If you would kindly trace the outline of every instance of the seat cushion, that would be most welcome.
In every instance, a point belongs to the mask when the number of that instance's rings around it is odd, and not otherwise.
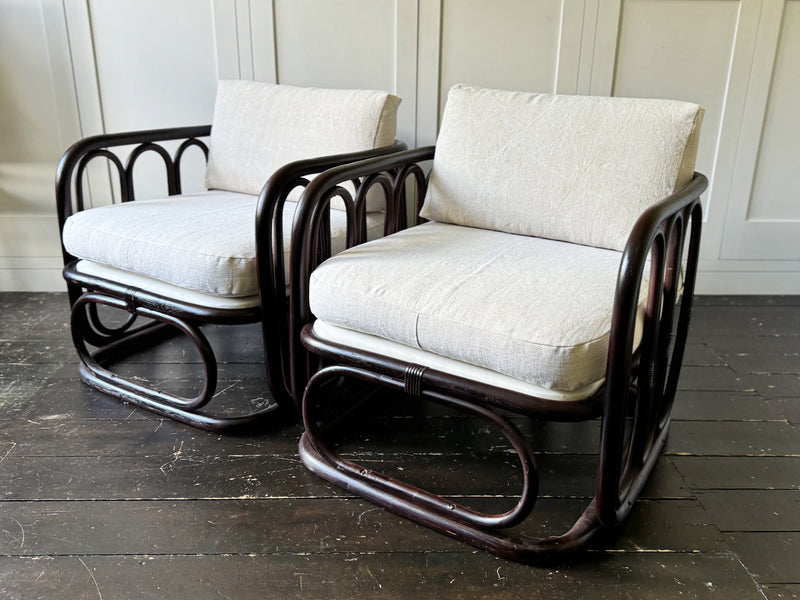
[[[553,95],[491,90],[459,85],[450,89],[437,142],[430,184],[421,214],[426,219],[622,250],[636,218],[649,206],[692,179],[703,110],[694,103],[665,100]]]
[[[400,99],[383,91],[309,88],[248,81],[223,80],[219,82],[211,130],[206,185],[209,189],[219,189],[254,195],[259,194],[267,179],[281,166],[297,160],[371,149],[392,144],[396,133],[396,114]]]
[[[74,256],[192,290],[223,297],[243,297],[258,294],[255,252],[255,214],[258,196],[220,191],[191,194],[98,207],[76,213],[66,220],[63,232],[64,247]],[[345,248],[346,214],[340,211],[331,211],[332,251],[338,252]],[[288,266],[289,241],[296,203],[287,202],[283,216],[284,244],[284,263]],[[378,237],[383,231],[383,213],[371,213],[367,215],[368,238]]]
[[[314,321],[312,326],[314,334],[318,337],[332,343],[351,347],[380,356],[388,357],[408,363],[422,365],[435,370],[503,389],[543,399],[565,402],[582,400],[591,396],[603,385],[603,379],[586,386],[568,391],[550,389],[523,381],[486,368],[473,365],[437,354],[353,330],[339,327],[318,319]]]
[[[332,325],[383,338],[497,372],[543,388],[565,392],[589,388],[604,378],[615,286],[622,253],[616,251],[440,223],[430,222],[343,252],[322,264],[312,275],[310,285],[311,310],[317,318]]]
[[[81,274],[108,280],[127,287],[144,290],[157,295],[188,304],[214,309],[231,310],[251,309],[260,306],[260,298],[258,294],[246,296],[223,296],[206,293],[178,286],[128,271],[87,260],[78,260],[74,269]]]

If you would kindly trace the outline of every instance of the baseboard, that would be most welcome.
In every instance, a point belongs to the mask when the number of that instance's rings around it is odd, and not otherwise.
[[[702,295],[795,295],[800,294],[800,272],[786,271],[700,271],[697,276],[696,293]]]
[[[11,291],[44,292],[66,292],[66,285],[61,272],[61,265],[53,267],[37,268],[0,268],[0,291],[4,292]]]

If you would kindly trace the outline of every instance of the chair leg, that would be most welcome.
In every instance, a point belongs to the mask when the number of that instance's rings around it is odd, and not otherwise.
[[[130,403],[166,417],[209,431],[222,431],[254,424],[279,409],[278,403],[272,403],[264,409],[241,415],[215,415],[201,410],[209,403],[215,394],[217,379],[217,362],[210,344],[198,326],[188,321],[147,308],[129,305],[125,300],[90,291],[79,297],[73,305],[71,317],[72,338],[81,362],[79,372],[83,381],[91,387]],[[203,368],[203,389],[195,398],[185,398],[145,386],[120,376],[109,370],[106,366],[162,341],[181,332],[195,345],[201,357]],[[126,329],[133,322],[130,318],[122,328],[109,329],[99,324],[96,309],[97,304],[108,305],[128,312],[132,315],[150,318],[153,322],[133,330]],[[87,348],[87,341],[93,345],[100,345],[95,351]]]
[[[343,458],[328,447],[321,435],[324,425],[317,422],[313,413],[313,401],[321,386],[332,378],[347,376],[402,390],[405,384],[358,368],[332,366],[318,372],[308,384],[303,404],[303,414],[306,431],[301,438],[299,448],[301,459],[310,470],[323,478],[397,514],[464,542],[509,559],[524,562],[541,562],[560,558],[586,547],[601,528],[593,500],[571,529],[564,534],[540,539],[522,538],[502,530],[520,523],[530,514],[536,499],[538,480],[531,449],[515,426],[492,410],[439,393],[420,390],[421,396],[479,417],[504,435],[514,448],[521,462],[523,474],[523,487],[518,504],[510,511],[500,514],[484,514],[459,505],[450,500],[376,472]]]

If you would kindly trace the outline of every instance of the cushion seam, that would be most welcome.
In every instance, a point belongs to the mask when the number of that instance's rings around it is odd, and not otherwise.
[[[452,320],[415,311],[408,311],[415,317],[415,336],[417,345],[419,346],[419,321],[422,316],[437,318],[444,322],[466,328],[476,332],[482,332],[505,337],[510,340],[524,344],[541,346],[551,348],[574,348],[583,345],[596,343],[610,336],[610,331],[588,341],[584,341],[569,345],[559,345],[533,341],[493,332],[460,323]],[[348,294],[355,294],[373,303],[379,303],[396,308],[408,310],[405,305],[375,299],[375,298],[351,289],[347,288]],[[346,288],[338,288],[344,291]]]
[[[73,227],[77,228],[79,227],[92,232],[109,236],[113,236],[115,240],[120,239],[145,245],[148,245],[154,248],[166,248],[173,251],[178,250],[178,251],[190,253],[194,255],[213,258],[242,261],[251,261],[256,259],[255,255],[251,256],[234,256],[218,254],[213,254],[205,252],[190,250],[183,248],[177,248],[173,245],[155,243],[151,240],[142,240],[137,238],[98,228],[94,226],[83,223],[75,224],[73,222]]]

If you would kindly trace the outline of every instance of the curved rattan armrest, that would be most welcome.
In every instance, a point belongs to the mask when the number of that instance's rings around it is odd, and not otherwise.
[[[145,130],[97,135],[84,138],[73,144],[62,156],[57,167],[55,189],[60,233],[68,217],[75,212],[83,209],[82,203],[73,207],[73,189],[81,185],[81,181],[75,181],[76,168],[80,174],[88,161],[95,156],[104,156],[116,164],[121,179],[128,178],[132,181],[132,177],[128,176],[137,155],[146,150],[157,150],[165,161],[169,183],[170,193],[180,193],[179,162],[185,148],[195,142],[207,154],[207,147],[196,138],[209,136],[212,125],[193,126]],[[107,148],[136,145],[141,149],[127,166],[123,166],[119,158],[112,157]],[[155,148],[155,143],[180,139],[187,140],[176,152],[175,161],[161,147]],[[132,190],[132,184],[128,190],[126,185],[122,185],[123,200],[128,200]],[[65,265],[75,259],[63,249]]]
[[[274,346],[273,356],[283,356],[285,361],[290,347],[288,342],[289,322],[286,311],[286,293],[287,281],[283,260],[284,252],[283,219],[284,205],[291,191],[297,187],[309,186],[308,176],[323,173],[338,166],[398,153],[407,149],[405,142],[395,140],[394,144],[373,149],[301,160],[284,165],[272,174],[263,187],[259,197],[255,218],[256,249],[259,290],[263,317],[262,322],[265,343]],[[268,364],[270,383],[272,391],[281,389],[290,394],[289,382],[284,381],[284,371],[279,364]],[[313,181],[314,185],[323,175],[319,175]]]
[[[694,242],[699,245],[699,231],[702,208],[700,204],[700,196],[708,186],[706,176],[696,172],[694,177],[686,186],[648,208],[637,220],[630,234],[623,252],[616,286],[609,355],[609,362],[621,355],[630,356],[631,352],[616,352],[617,347],[630,348],[633,340],[639,293],[645,268],[653,246],[659,235],[669,235],[668,229],[677,217],[685,224],[691,219],[697,230],[692,236]],[[693,292],[696,263],[690,256],[688,261],[684,284],[684,294],[688,293],[690,297]],[[685,237],[687,232],[683,231],[681,237]],[[609,373],[613,365],[608,364]]]
[[[295,216],[290,251],[288,344],[293,363],[291,389],[297,390],[296,401],[304,389],[307,376],[307,354],[300,340],[301,329],[311,318],[308,302],[308,284],[311,271],[316,267],[318,257],[316,249],[320,225],[331,197],[339,193],[341,183],[356,180],[364,180],[382,173],[393,173],[394,194],[401,195],[405,177],[416,176],[419,196],[424,196],[425,177],[418,163],[433,159],[435,146],[427,146],[351,163],[330,169],[319,175],[308,185],[299,202]],[[348,224],[352,216],[348,210]]]
[[[629,458],[624,455],[625,422],[631,410],[631,403],[654,397],[663,398],[670,405],[674,396],[688,330],[699,252],[702,211],[700,197],[709,183],[704,175],[696,173],[686,186],[648,208],[637,220],[624,248],[617,280],[608,351],[603,425],[600,450],[602,469],[598,479],[598,509],[602,523],[611,527],[621,521],[630,509],[627,498],[635,498],[639,490],[618,490],[626,472],[632,468],[623,464]],[[642,338],[637,351],[633,351],[640,292],[646,267],[651,269]],[[634,400],[629,397],[633,377],[638,378],[638,395]],[[689,244],[684,266],[683,257],[687,239]],[[671,360],[667,360],[670,343],[673,348]],[[632,486],[645,483],[633,481]]]

